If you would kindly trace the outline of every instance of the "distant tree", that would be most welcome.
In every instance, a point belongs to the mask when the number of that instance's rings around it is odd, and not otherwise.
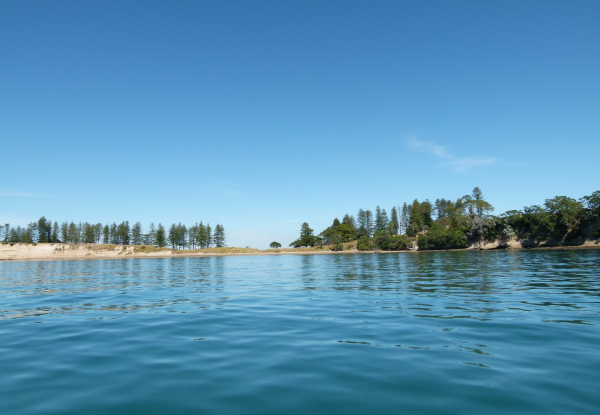
[[[376,209],[375,220],[375,231],[382,231],[387,229],[388,227],[389,220],[386,212],[385,209],[381,209],[378,205]]]
[[[206,246],[208,249],[212,245],[213,241],[212,229],[210,225],[210,224],[207,223],[206,227],[205,225],[206,239]]]
[[[130,244],[131,234],[130,226],[128,221],[123,221],[122,223],[117,226],[116,234],[117,238],[117,243],[121,245],[128,245]]]
[[[9,242],[17,243],[21,241],[21,236],[23,232],[22,228],[18,225],[15,229],[13,226],[10,230],[8,241]]]
[[[188,231],[186,226],[179,223],[177,226],[177,243],[180,249],[184,249],[188,246],[187,241],[188,243],[187,239]]]
[[[304,222],[301,227],[300,236],[296,241],[290,243],[290,246],[302,246],[311,247],[315,245],[316,239],[313,233],[314,231],[309,226],[307,222]]]
[[[225,243],[225,235],[224,228],[222,225],[218,224],[215,226],[215,230],[213,238],[216,247],[222,247],[226,246]]]
[[[156,241],[156,231],[153,221],[149,226],[149,230],[147,235],[148,237],[147,244],[151,245],[155,245]]]
[[[399,221],[398,212],[395,206],[394,206],[391,211],[391,217],[389,229],[391,235],[398,235],[400,232],[400,225]]]
[[[110,243],[109,234],[110,236],[109,230],[109,226],[107,223],[103,228],[103,234],[102,236],[104,245],[105,244],[109,244]]]
[[[206,248],[208,244],[207,239],[206,227],[205,226],[201,221],[198,226],[198,233],[197,240],[198,238],[198,243],[201,249]]]
[[[463,197],[463,202],[471,216],[475,215],[481,218],[488,213],[492,212],[494,209],[491,204],[484,200],[483,194],[481,190],[477,187],[475,187],[472,192],[471,196],[468,195]]]
[[[142,227],[140,222],[136,222],[133,226],[131,230],[131,241],[133,245],[141,245],[142,243]]]
[[[110,225],[109,232],[109,243],[112,244],[117,244],[118,237],[117,236],[117,226],[115,222],[112,222],[114,223]]]
[[[368,236],[368,232],[367,230],[368,224],[366,212],[361,208],[358,213],[357,216],[356,226],[357,228],[357,235],[359,238],[363,236]]]
[[[555,235],[560,238],[564,237],[571,229],[576,228],[583,213],[583,206],[581,202],[565,196],[558,196],[552,199],[546,199],[544,206],[546,211],[551,215],[552,230]]]
[[[415,199],[409,209],[409,223],[406,231],[407,235],[411,236],[415,236],[418,232],[425,232],[432,223],[432,207],[431,203],[427,200],[423,202],[419,202]]]
[[[370,210],[366,210],[368,211],[365,211],[365,224],[367,236],[372,236],[374,232],[373,214]]]
[[[4,242],[8,242],[9,239],[10,225],[11,224],[7,223],[4,226]]]
[[[173,223],[169,229],[168,234],[168,240],[171,245],[172,250],[173,248],[174,250],[178,241],[177,234],[177,228],[176,224]]]
[[[166,238],[165,230],[162,224],[159,223],[158,226],[156,233],[156,240],[155,242],[158,247],[164,247],[166,244],[167,239]]]
[[[405,234],[407,230],[409,225],[410,211],[408,206],[406,202],[404,202],[402,208],[401,207],[400,226],[400,232],[401,234]]]
[[[342,224],[345,224],[352,229],[356,230],[356,224],[353,216],[346,214],[345,214],[342,221]]]
[[[37,241],[43,243],[51,241],[52,227],[52,222],[47,221],[45,217],[42,216],[37,223]]]
[[[281,248],[282,245],[278,242],[275,241],[270,244],[270,248],[275,249]]]
[[[37,243],[38,241],[38,228],[37,223],[33,222],[31,222],[24,230],[20,235],[19,242],[26,243]]]
[[[583,197],[580,201],[585,210],[584,214],[587,219],[594,218],[600,216],[600,191],[594,191],[591,195]]]
[[[55,243],[60,241],[59,235],[60,233],[59,226],[57,222],[55,221],[53,224],[52,236],[51,237],[51,242]]]
[[[330,238],[329,242],[331,243],[331,250],[334,251],[342,251],[343,249],[343,243],[345,238],[339,233],[334,233]]]
[[[82,242],[85,243],[94,243],[95,241],[95,225],[91,225],[87,222],[86,221],[83,225],[83,230],[82,235],[83,233]]]
[[[69,243],[79,243],[79,236],[78,232],[77,227],[74,222],[71,222],[68,226],[67,235],[68,235],[66,239]]]
[[[375,231],[377,231],[385,229],[386,223],[385,225],[382,216],[382,212],[381,208],[377,205],[375,212]]]
[[[198,225],[197,223],[188,228],[188,247],[191,249],[195,249],[197,244],[198,244]]]

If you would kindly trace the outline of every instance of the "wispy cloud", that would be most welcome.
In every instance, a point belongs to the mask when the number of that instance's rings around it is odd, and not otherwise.
[[[459,172],[465,171],[472,168],[496,164],[500,160],[493,158],[474,156],[459,156],[447,150],[447,148],[436,144],[419,140],[415,138],[410,138],[407,142],[410,147],[413,151],[430,154],[435,156],[443,160],[442,166],[443,165],[451,167],[454,171]]]

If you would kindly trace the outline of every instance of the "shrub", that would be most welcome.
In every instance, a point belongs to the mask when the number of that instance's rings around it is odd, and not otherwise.
[[[373,245],[371,238],[365,236],[360,238],[357,243],[357,249],[362,251],[369,250],[373,250],[377,249],[377,246]]]
[[[398,235],[394,236],[389,236],[380,238],[378,242],[379,248],[383,250],[391,250],[395,251],[400,250],[408,250],[410,245],[410,240],[408,236],[404,235]]]
[[[424,250],[435,249],[439,250],[448,249],[463,249],[468,247],[468,243],[465,230],[460,228],[447,229],[443,227],[437,227],[432,229],[427,233],[419,236],[418,241],[418,248]]]

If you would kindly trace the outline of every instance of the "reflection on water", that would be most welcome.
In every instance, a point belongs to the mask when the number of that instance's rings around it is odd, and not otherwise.
[[[600,403],[596,389],[599,382],[600,251],[562,250],[502,252],[436,252],[359,255],[180,258],[0,263],[0,368],[0,388],[7,398],[0,400],[0,413],[196,413],[200,412],[301,413],[466,413],[598,413]]]

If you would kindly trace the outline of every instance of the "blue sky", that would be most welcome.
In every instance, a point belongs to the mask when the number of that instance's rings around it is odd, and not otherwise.
[[[558,194],[578,198],[600,189],[597,158],[600,153],[600,1],[321,2],[242,1],[208,2],[40,2],[0,1],[0,147],[2,174],[0,185],[0,223],[25,224],[42,216],[59,221],[170,223],[223,223],[231,246],[266,247],[274,239],[285,245],[295,239],[304,220],[319,233],[336,217],[363,209],[386,208],[416,199],[457,198],[479,186],[498,213],[539,203]]]

